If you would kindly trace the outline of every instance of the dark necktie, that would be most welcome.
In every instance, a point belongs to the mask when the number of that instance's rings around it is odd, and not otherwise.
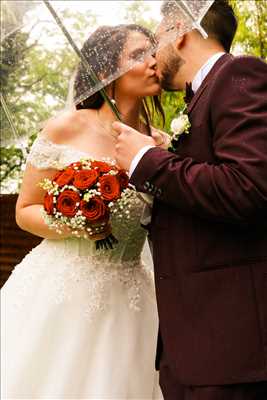
[[[188,105],[191,101],[194,95],[194,92],[192,88],[192,83],[190,82],[186,82],[186,87],[184,99],[185,103]]]

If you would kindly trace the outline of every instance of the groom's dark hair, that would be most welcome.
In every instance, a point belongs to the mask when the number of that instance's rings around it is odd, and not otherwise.
[[[237,29],[238,23],[233,9],[228,0],[215,0],[202,20],[201,25],[205,30],[210,37],[218,41],[222,45],[226,52],[229,52]],[[163,3],[161,11],[163,15],[168,15],[175,6],[173,0],[167,0]]]

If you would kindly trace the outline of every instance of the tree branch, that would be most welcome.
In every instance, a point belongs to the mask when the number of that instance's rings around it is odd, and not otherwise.
[[[22,84],[21,83],[20,88],[28,90],[26,89],[28,89],[35,85],[44,79],[44,78],[49,74],[45,73],[34,81],[28,84]]]
[[[260,57],[263,58],[264,58],[264,54],[263,41],[262,37],[261,22],[260,18],[261,12],[260,7],[261,7],[259,3],[256,1],[255,0],[256,12],[257,25],[258,31],[259,41],[260,53]]]

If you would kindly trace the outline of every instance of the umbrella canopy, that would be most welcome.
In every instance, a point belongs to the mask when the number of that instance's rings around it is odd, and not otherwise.
[[[3,52],[7,78],[10,78],[10,71],[21,69],[21,78],[20,85],[27,88],[27,93],[18,93],[19,100],[15,105],[14,100],[7,90],[3,92],[2,105],[10,129],[15,132],[16,123],[12,123],[6,111],[8,106],[11,115],[16,119],[16,110],[19,106],[19,101],[27,102],[31,104],[37,101],[43,103],[43,108],[47,104],[50,109],[57,101],[49,91],[38,96],[38,88],[48,75],[58,77],[59,90],[69,82],[73,82],[73,90],[71,94],[73,103],[78,104],[99,91],[119,118],[118,112],[104,89],[108,85],[158,49],[174,40],[180,35],[194,28],[198,29],[205,35],[200,25],[201,20],[214,0],[191,0],[153,1],[79,1],[39,0],[24,1],[2,0],[1,5],[1,45]],[[139,35],[129,35],[122,25],[131,25],[139,23],[143,26],[139,28]],[[153,34],[159,26],[167,33],[162,35],[160,43],[155,40]],[[168,3],[168,12],[163,19],[160,11],[163,3]],[[34,58],[34,67],[39,61],[39,66],[34,71],[28,57],[30,53]],[[75,85],[75,72],[79,69],[80,85]],[[33,118],[38,119],[30,105],[26,110]],[[36,76],[32,83],[27,76],[34,72]],[[144,28],[150,28],[151,33],[144,32]],[[129,47],[133,50],[130,54]],[[179,24],[175,23],[178,18]],[[67,94],[65,89],[65,99]]]

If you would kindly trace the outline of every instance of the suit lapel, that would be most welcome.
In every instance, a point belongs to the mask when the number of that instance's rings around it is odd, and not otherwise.
[[[201,96],[202,94],[205,90],[209,83],[209,81],[204,82],[206,83],[203,82],[200,87],[195,94],[192,99],[187,109],[188,113],[190,113]]]
[[[213,78],[220,67],[231,59],[233,58],[233,56],[227,53],[220,57],[219,59],[214,65],[213,67],[204,80],[199,88],[196,92],[188,106],[187,110],[189,114],[197,103],[203,93],[208,86],[211,81],[212,83]]]

